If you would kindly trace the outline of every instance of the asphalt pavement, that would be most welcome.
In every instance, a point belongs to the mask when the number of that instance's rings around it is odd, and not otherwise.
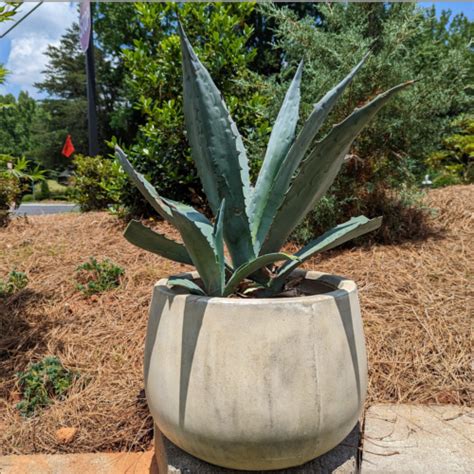
[[[39,215],[54,214],[72,212],[79,212],[80,208],[77,204],[65,203],[23,203],[16,209],[13,212],[14,215],[21,216],[27,215],[28,216]]]

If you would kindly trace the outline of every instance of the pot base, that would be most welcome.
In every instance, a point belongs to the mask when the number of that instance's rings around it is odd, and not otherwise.
[[[359,421],[349,435],[337,446],[325,454],[302,465],[286,468],[281,474],[303,474],[323,472],[329,474],[335,473],[340,474],[355,474],[357,470],[359,451],[360,438],[361,434]],[[155,455],[159,468],[159,472],[167,473],[171,469],[181,470],[181,472],[201,473],[210,474],[228,474],[242,472],[242,471],[231,470],[214,465],[201,460],[189,454],[182,450],[162,435],[158,427],[154,424],[154,437]]]

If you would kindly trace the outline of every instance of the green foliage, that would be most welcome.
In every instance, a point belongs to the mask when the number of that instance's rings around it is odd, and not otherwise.
[[[99,156],[93,157],[77,154],[74,158],[75,172],[74,195],[75,200],[79,203],[82,211],[89,211],[106,209],[110,205],[118,204],[121,199],[121,191],[125,182],[125,176],[118,163],[113,160]]]
[[[38,165],[35,165],[25,157],[18,158],[7,154],[0,154],[0,170],[3,170],[13,175],[23,183],[27,183],[31,184],[45,179],[46,170],[42,170]]]
[[[22,400],[17,404],[17,408],[23,416],[33,416],[39,409],[47,407],[55,400],[63,400],[72,384],[79,374],[65,368],[57,357],[49,356],[39,362],[32,364],[23,372],[20,372],[16,375],[21,392]]]
[[[311,148],[311,144],[328,115],[363,63],[364,59],[333,89],[318,102],[298,135],[294,137],[298,117],[302,66],[298,68],[280,109],[255,188],[250,185],[248,160],[242,139],[217,88],[208,72],[196,55],[180,24],[179,26],[183,67],[184,112],[187,134],[196,168],[215,219],[213,224],[202,214],[190,206],[162,197],[143,175],[134,169],[120,148],[116,147],[117,155],[124,169],[151,206],[164,218],[178,229],[184,244],[171,241],[132,221],[125,234],[128,240],[143,248],[182,262],[190,259],[198,271],[203,287],[197,287],[195,282],[180,278],[170,280],[171,285],[184,287],[193,293],[204,293],[211,296],[228,296],[235,292],[244,280],[249,279],[255,282],[253,289],[264,295],[273,295],[283,290],[292,271],[315,253],[330,249],[378,228],[382,218],[370,219],[360,216],[338,225],[310,243],[293,256],[278,252],[291,232],[304,218],[324,194],[337,176],[353,140],[385,104],[397,93],[413,82],[409,82],[391,88],[355,110]],[[226,262],[224,255],[224,241],[229,251],[233,263]],[[288,260],[277,269],[274,262]]]
[[[44,180],[45,170],[40,170],[38,166],[33,167],[31,163],[24,157],[18,158],[5,154],[0,154],[0,226],[4,226],[8,224],[9,220],[9,214],[8,210],[12,204],[17,205],[21,202],[23,194],[33,189],[34,182]]]
[[[98,262],[94,257],[90,257],[89,261],[77,267],[76,272],[77,272],[76,279],[78,283],[76,286],[81,292],[88,296],[116,288],[120,285],[121,277],[124,273],[124,269],[116,265],[108,259],[104,259],[102,262]]]
[[[35,199],[40,200],[46,200],[50,198],[51,194],[50,195],[49,183],[45,180],[38,184],[40,185],[35,187],[34,191],[34,195]]]
[[[0,169],[0,227],[4,227],[8,225],[10,218],[10,214],[9,212],[10,206],[18,200],[21,194],[20,180],[12,174],[6,171]]]
[[[22,196],[22,198],[21,202],[24,203],[34,202],[35,200],[35,198],[33,194],[26,194]]]
[[[28,283],[28,279],[27,275],[23,272],[14,270],[9,273],[8,277],[4,280],[0,280],[0,297],[6,298],[4,297],[10,296],[26,287]]]
[[[4,3],[0,5],[0,23],[4,22],[5,21],[11,20],[15,14],[15,10],[20,4],[17,2],[4,2]]]
[[[46,179],[34,186],[33,196],[35,200],[68,200],[71,193],[70,189],[72,189],[60,184],[55,180],[51,179]]]
[[[474,182],[474,116],[467,116],[455,120],[452,125],[454,133],[443,140],[442,147],[427,157],[426,162],[434,187],[446,186],[453,184],[471,183]]]
[[[32,150],[32,143],[34,130],[33,123],[41,117],[40,106],[27,92],[21,91],[16,99],[11,93],[0,97],[0,137],[0,153],[15,156],[26,156],[31,159],[35,158],[34,150]]]
[[[302,86],[302,111],[309,114],[315,97],[321,97],[327,87],[335,83],[337,77],[350,67],[353,59],[370,48],[373,52],[360,73],[360,79],[352,84],[331,114],[335,122],[341,121],[353,107],[363,103],[365,97],[372,97],[395,82],[420,79],[414,86],[392,100],[358,137],[349,151],[350,157],[326,196],[326,201],[318,203],[305,222],[297,237],[321,232],[338,220],[353,216],[357,209],[380,210],[378,203],[370,200],[377,199],[387,205],[384,215],[394,212],[400,213],[392,219],[384,219],[383,229],[377,233],[377,239],[387,243],[386,237],[396,235],[395,240],[420,237],[426,230],[426,212],[417,206],[417,201],[407,200],[400,193],[415,194],[406,187],[414,187],[426,172],[425,157],[437,147],[439,138],[449,130],[452,117],[470,109],[472,89],[469,85],[470,50],[467,46],[472,36],[472,24],[462,15],[449,20],[449,14],[442,14],[438,20],[433,9],[424,10],[414,4],[401,3],[337,4],[319,4],[318,9],[322,17],[317,23],[313,17],[299,18],[288,9],[269,6],[260,7],[271,20],[276,22],[276,45],[288,63],[295,66],[303,55],[308,79]],[[274,78],[274,94],[282,99],[286,88]],[[417,226],[418,235],[403,232],[416,229],[411,221],[415,214],[424,225]],[[320,216],[331,213],[327,206],[334,202],[334,216],[322,221]],[[326,126],[321,129],[321,137],[330,130]],[[276,109],[271,109],[271,115],[276,116]],[[368,213],[369,218],[379,214]],[[400,207],[407,202],[408,208]]]
[[[15,14],[15,8],[20,4],[13,2],[6,2],[0,6],[0,23],[11,20]],[[4,67],[0,63],[0,85],[4,82],[7,72]],[[2,107],[1,98],[0,100],[0,108]]]
[[[256,49],[246,46],[253,32],[248,22],[255,8],[254,3],[182,3],[135,3],[129,22],[137,25],[134,34],[139,37],[130,47],[124,48],[125,65],[127,69],[127,83],[137,110],[141,113],[145,120],[138,133],[135,146],[128,148],[130,159],[134,166],[165,194],[174,199],[190,200],[202,208],[205,204],[198,177],[191,158],[189,145],[184,130],[184,113],[182,103],[182,87],[177,78],[181,76],[180,49],[176,18],[178,14],[200,58],[209,70],[220,91],[226,96],[227,105],[243,135],[243,139],[251,155],[262,154],[263,138],[269,133],[269,123],[263,112],[266,100],[261,92],[265,87],[260,77],[250,71],[249,65],[255,59]],[[137,213],[143,212],[144,205],[136,190],[127,189],[124,203]]]
[[[384,4],[339,3],[319,6],[324,19],[318,26],[310,16],[299,21],[292,12],[286,9],[266,8],[267,14],[278,21],[277,43],[289,64],[296,64],[304,56],[307,76],[302,92],[302,110],[308,114],[315,96],[321,98],[328,86],[335,83],[335,78],[351,67],[353,57],[358,56],[372,47],[373,53],[360,73],[360,80],[354,83],[334,111],[333,117],[336,122],[342,119],[350,109],[394,83],[400,83],[413,79],[420,79],[410,90],[394,99],[358,138],[352,151],[365,160],[374,154],[378,160],[388,157],[395,167],[401,159],[397,153],[421,160],[434,148],[441,133],[448,128],[453,116],[467,110],[471,105],[469,81],[470,50],[467,46],[472,32],[472,24],[463,16],[454,17],[449,24],[449,15],[444,14],[438,20],[434,10],[424,10],[412,3]],[[279,86],[273,91],[283,98],[284,86]],[[390,162],[386,166],[390,171]]]
[[[65,200],[68,198],[69,192],[69,188],[66,186],[61,184],[57,181],[53,179],[48,179],[46,181],[48,185],[51,200],[52,199],[61,200]]]
[[[375,232],[359,238],[358,241],[372,241],[395,244],[408,240],[424,239],[430,231],[426,221],[431,215],[431,210],[423,204],[424,193],[414,186],[408,186],[400,187],[396,190],[388,190],[381,184],[373,186],[368,183],[363,183],[354,190],[354,196],[336,197],[337,195],[344,196],[336,180],[331,192],[327,193],[316,205],[301,224],[295,229],[289,239],[299,244],[307,244],[313,237],[334,226],[349,216],[362,214],[372,216],[383,215],[384,217],[381,228]]]

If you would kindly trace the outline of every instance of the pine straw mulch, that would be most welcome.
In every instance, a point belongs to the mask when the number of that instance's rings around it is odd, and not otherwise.
[[[152,285],[159,278],[188,268],[136,249],[120,236],[124,225],[105,212],[78,215],[46,216],[15,220],[7,230],[0,230],[0,276],[4,277],[13,267],[26,272],[30,280],[28,288],[0,303],[0,454],[104,451],[129,449],[137,450],[149,447],[152,425],[144,399],[142,373],[142,352]],[[439,209],[432,222],[434,232],[427,240],[392,246],[375,246],[338,250],[316,258],[305,266],[352,277],[358,283],[367,340],[370,376],[368,402],[452,403],[466,405],[471,404],[469,367],[470,357],[470,300],[468,279],[472,271],[472,210],[474,199],[474,186],[458,186],[429,192],[428,205]],[[66,400],[55,403],[32,418],[22,418],[14,407],[19,399],[15,374],[46,355],[58,355],[66,367],[80,372],[81,376],[74,384]],[[126,272],[120,289],[87,298],[75,289],[74,271],[88,256],[107,257],[124,267]],[[75,437],[69,444],[60,443],[55,436],[56,430],[65,426],[79,428]],[[159,227],[171,231],[164,223]]]

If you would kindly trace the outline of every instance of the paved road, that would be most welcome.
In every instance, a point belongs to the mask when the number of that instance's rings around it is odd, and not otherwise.
[[[18,208],[14,210],[13,214],[22,216],[25,215],[36,215],[53,214],[71,212],[79,212],[79,206],[75,204],[68,204],[70,203],[61,204],[47,203],[49,204],[37,203],[27,203],[21,204]]]

